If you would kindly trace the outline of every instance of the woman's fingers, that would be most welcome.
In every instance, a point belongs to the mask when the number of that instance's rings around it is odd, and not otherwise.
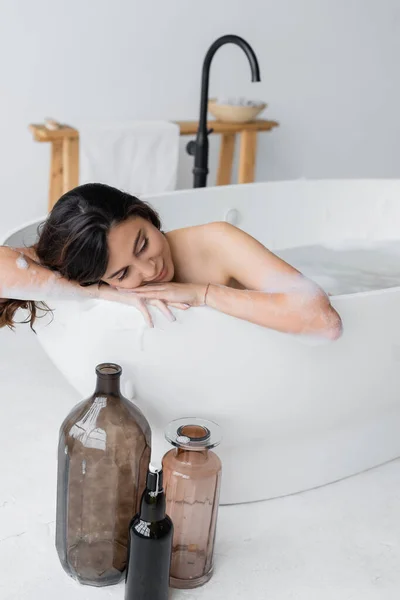
[[[165,303],[161,300],[154,299],[148,301],[148,304],[152,305],[158,308],[160,311],[168,320],[172,322],[176,320],[175,316],[173,314]]]
[[[148,305],[154,306],[171,322],[176,321],[176,318],[168,307],[169,306],[182,310],[187,310],[191,306],[185,302],[173,301],[169,302],[161,291],[141,288],[143,293],[139,294],[131,290],[126,290],[122,288],[116,288],[130,299],[129,303],[137,308],[142,314],[148,327],[154,328],[154,324],[150,313],[148,309]]]
[[[152,328],[154,327],[153,321],[145,302],[141,299],[139,299],[137,304],[137,308],[139,309],[143,316],[147,325]]]
[[[190,305],[185,303],[179,302],[169,302],[168,305],[181,310],[186,310],[190,308]]]

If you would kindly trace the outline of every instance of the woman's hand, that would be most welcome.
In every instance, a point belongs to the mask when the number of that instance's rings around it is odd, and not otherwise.
[[[152,305],[159,309],[162,314],[170,321],[176,321],[175,317],[168,307],[166,302],[155,298],[149,299],[144,298],[130,290],[114,288],[110,286],[103,286],[99,288],[97,296],[98,298],[121,303],[133,306],[141,312],[145,321],[149,327],[155,327],[147,305]],[[186,310],[191,306],[178,302],[168,302],[169,306],[182,310]]]
[[[160,300],[165,302],[170,305],[177,303],[186,305],[186,308],[204,305],[207,285],[202,284],[180,283],[168,283],[148,284],[128,291],[135,294],[140,298],[148,300]]]

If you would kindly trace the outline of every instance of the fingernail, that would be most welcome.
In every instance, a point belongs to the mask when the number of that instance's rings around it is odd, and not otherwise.
[[[176,317],[171,313],[172,314],[168,314],[168,319],[172,322],[176,321]]]
[[[183,306],[187,307],[185,308],[190,308],[190,305],[185,303],[183,303]]]

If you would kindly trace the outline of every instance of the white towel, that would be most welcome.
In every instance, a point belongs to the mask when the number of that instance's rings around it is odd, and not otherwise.
[[[139,195],[149,193],[158,193],[174,190],[176,186],[179,146],[179,125],[170,122],[160,121],[133,121],[102,124],[78,124],[80,144],[80,183],[96,182],[105,183],[123,190],[134,195]]]

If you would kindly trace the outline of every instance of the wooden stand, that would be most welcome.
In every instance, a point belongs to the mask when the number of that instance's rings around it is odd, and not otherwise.
[[[49,185],[48,210],[50,212],[57,201],[62,195],[79,184],[79,131],[73,128],[65,125],[58,125],[57,129],[48,129],[45,125],[30,125],[29,128],[33,135],[34,140],[40,142],[51,142],[51,159]]]
[[[278,122],[263,120],[262,119],[246,123],[230,123],[219,121],[209,121],[207,127],[213,129],[213,134],[218,134],[222,135],[217,176],[217,185],[226,185],[231,183],[232,168],[236,138],[237,133],[240,135],[239,167],[238,184],[254,182],[257,145],[257,133],[268,131],[278,126]],[[198,126],[198,121],[182,121],[177,123],[180,127],[181,135],[196,135]]]
[[[231,183],[232,169],[236,136],[240,134],[240,146],[238,183],[250,183],[254,181],[257,146],[257,133],[268,131],[279,125],[276,121],[258,120],[247,123],[229,123],[212,120],[208,122],[208,128],[213,128],[213,133],[222,135],[217,176],[217,185],[226,185]],[[40,142],[48,142],[52,143],[48,209],[51,210],[57,200],[65,193],[79,184],[79,131],[67,125],[57,124],[55,129],[49,129],[45,124],[33,124],[28,127],[33,135],[34,140]],[[198,121],[178,121],[181,136],[197,135]]]

